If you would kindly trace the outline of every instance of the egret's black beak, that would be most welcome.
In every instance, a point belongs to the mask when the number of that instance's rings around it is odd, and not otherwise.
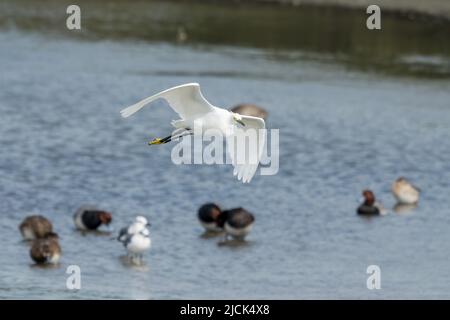
[[[243,126],[245,127],[245,123],[241,120],[236,119],[236,123],[237,122]]]
[[[147,223],[146,226],[147,227],[151,227],[151,223]]]

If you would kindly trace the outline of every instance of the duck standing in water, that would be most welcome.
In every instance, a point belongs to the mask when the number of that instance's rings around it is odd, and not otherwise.
[[[416,187],[412,184],[404,177],[400,177],[393,183],[392,188],[392,192],[398,203],[399,204],[404,204],[411,205],[416,204],[419,200],[420,193],[420,189]]]
[[[142,216],[138,216],[132,224],[128,227],[122,228],[119,233],[118,240],[123,244],[127,251],[128,256],[133,264],[141,264],[144,252],[150,249],[151,245],[150,233],[147,227],[150,226],[146,218]]]
[[[218,225],[218,220],[221,213],[221,210],[219,206],[213,203],[208,203],[201,206],[198,211],[198,218],[200,222],[200,224],[204,227],[207,232],[219,232],[223,231],[223,228]]]
[[[364,202],[357,208],[357,213],[361,215],[382,215],[386,214],[386,211],[380,203],[376,202],[375,196],[373,192],[370,190],[363,190],[362,194],[364,198]]]
[[[103,224],[108,225],[112,221],[112,217],[111,213],[98,209],[94,207],[87,206],[83,206],[76,211],[73,217],[75,225],[76,225],[77,229],[82,230],[95,230]]]
[[[218,226],[223,227],[226,233],[225,236],[225,241],[230,236],[237,240],[244,240],[249,233],[252,229],[255,219],[253,214],[246,210],[241,207],[223,211],[222,211],[219,217]]]
[[[40,215],[33,215],[25,218],[19,226],[20,231],[24,240],[32,240],[46,237],[46,235],[52,233],[53,229],[52,223],[46,218]]]
[[[266,119],[268,114],[267,111],[260,107],[256,105],[252,104],[248,104],[244,103],[245,104],[241,104],[237,105],[231,109],[232,112],[247,116],[259,117],[265,120]]]
[[[38,264],[57,264],[59,261],[62,252],[60,246],[58,242],[58,235],[54,233],[48,233],[45,237],[33,240],[32,245],[30,249],[30,255],[33,260]]]

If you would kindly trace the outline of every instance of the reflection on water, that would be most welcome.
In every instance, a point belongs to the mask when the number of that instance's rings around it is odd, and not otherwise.
[[[83,236],[88,236],[90,235],[104,237],[109,237],[113,236],[112,232],[111,231],[97,230],[76,230]],[[117,239],[114,237],[110,239]]]
[[[394,206],[393,210],[398,214],[408,214],[413,212],[413,210],[417,208],[417,204],[398,204],[398,203]]]
[[[57,269],[61,268],[61,266],[58,262],[58,264],[49,264],[51,263],[43,264],[39,264],[35,263],[30,265],[31,268],[35,268],[45,270],[50,270]]]
[[[91,1],[83,0],[77,1],[82,10],[82,31],[68,31],[65,26],[65,2],[54,0],[35,1],[29,0],[20,1],[4,0],[0,6],[0,25],[2,29],[14,28],[51,34],[51,35],[94,40],[103,39],[157,41],[195,45],[209,44],[270,49],[269,55],[274,59],[286,60],[290,59],[312,59],[340,61],[348,66],[366,70],[373,70],[392,73],[434,77],[450,77],[450,22],[411,20],[383,13],[381,31],[372,31],[365,28],[367,15],[364,10],[345,10],[325,7],[307,6],[289,7],[283,6],[225,5],[185,2],[171,2],[139,0],[130,2],[123,0]],[[300,50],[302,54],[292,55],[292,50]]]
[[[222,239],[216,244],[220,247],[225,247],[234,248],[234,249],[247,247],[252,245],[251,241],[238,239]]]
[[[119,260],[123,266],[132,270],[142,272],[146,272],[150,271],[150,266],[149,268],[148,262],[145,261],[145,258],[139,261],[133,260],[128,256],[127,255],[123,255],[119,257]]]

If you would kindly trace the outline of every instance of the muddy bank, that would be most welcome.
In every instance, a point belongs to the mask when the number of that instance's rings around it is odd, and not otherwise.
[[[398,0],[394,1],[390,0],[200,0],[204,2],[241,3],[260,3],[271,4],[292,5],[296,6],[307,5],[332,6],[353,9],[363,9],[373,4],[380,6],[381,10],[388,13],[397,14],[411,18],[430,18],[450,20],[450,1],[444,0],[429,0],[425,1],[419,0]]]

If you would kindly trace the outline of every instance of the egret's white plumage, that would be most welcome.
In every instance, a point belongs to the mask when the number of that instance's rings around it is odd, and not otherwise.
[[[194,128],[194,122],[196,127],[201,127],[203,132],[209,129],[215,129],[220,131],[226,139],[228,149],[234,168],[234,174],[240,180],[244,182],[250,182],[256,172],[262,153],[266,138],[264,130],[260,132],[260,129],[265,129],[265,123],[262,118],[240,115],[221,108],[215,107],[204,98],[197,83],[189,83],[168,89],[156,94],[122,110],[121,115],[125,118],[130,116],[138,111],[148,104],[160,98],[165,99],[173,110],[180,116],[179,120],[172,121],[172,125],[176,128]],[[233,141],[236,141],[246,135],[246,131],[252,129],[256,131],[256,145],[251,146],[246,143],[244,149],[236,151],[234,147],[230,148],[229,145],[234,146]],[[239,152],[245,152],[249,157],[241,157],[235,154]],[[238,123],[243,124],[242,129],[237,126]]]

